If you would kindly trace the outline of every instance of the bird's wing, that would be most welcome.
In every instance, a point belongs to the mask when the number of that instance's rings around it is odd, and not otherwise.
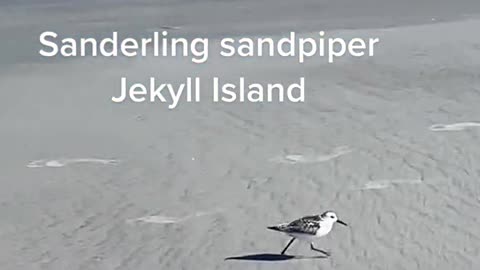
[[[301,233],[315,235],[317,231],[320,227],[320,217],[317,215],[313,216],[306,216],[291,222],[288,224],[283,228],[285,232],[290,233]]]

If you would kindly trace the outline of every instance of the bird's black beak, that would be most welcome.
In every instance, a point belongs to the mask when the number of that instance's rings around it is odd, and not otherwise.
[[[345,226],[348,226],[346,223],[340,220],[337,220],[337,222]]]

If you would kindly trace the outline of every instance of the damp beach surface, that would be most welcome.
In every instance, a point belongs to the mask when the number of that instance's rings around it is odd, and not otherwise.
[[[370,0],[232,1],[80,1],[42,0],[38,1],[0,1],[0,216],[0,268],[12,270],[118,269],[229,269],[233,270],[278,269],[366,270],[371,269],[479,269],[480,214],[480,143],[480,76],[480,1],[421,0],[417,1]],[[167,29],[172,36],[191,38],[203,33],[213,44],[224,36],[280,37],[292,30],[305,39],[321,32],[346,39],[378,37],[374,57],[341,57],[331,64],[311,56],[303,65],[293,59],[274,57],[225,59],[211,54],[209,61],[198,66],[186,58],[39,58],[38,34],[49,29],[65,36],[104,36],[114,29],[132,36],[148,36],[152,29]],[[221,78],[225,81],[238,81],[239,76],[258,83],[277,82],[287,84],[305,76],[305,101],[301,103],[212,103],[211,91],[202,92],[200,102],[180,103],[173,110],[161,103],[113,103],[110,97],[118,95],[122,75],[139,82],[153,76],[177,85],[188,77]],[[328,259],[317,259],[306,245],[291,246],[288,256],[277,256],[289,238],[266,230],[266,226],[333,209],[350,227],[333,229],[332,233],[314,244],[332,254]]]

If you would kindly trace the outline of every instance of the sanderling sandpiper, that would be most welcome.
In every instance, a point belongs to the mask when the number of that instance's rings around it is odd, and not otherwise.
[[[320,252],[328,256],[331,256],[328,252],[315,248],[312,242],[317,238],[327,235],[332,229],[334,223],[339,223],[347,227],[346,223],[338,219],[337,214],[331,211],[327,211],[320,215],[316,215],[306,216],[288,223],[279,224],[274,226],[266,227],[269,229],[277,231],[282,232],[292,237],[292,238],[281,252],[282,256],[286,252],[290,245],[297,239],[304,241],[309,242],[311,249],[315,251]]]

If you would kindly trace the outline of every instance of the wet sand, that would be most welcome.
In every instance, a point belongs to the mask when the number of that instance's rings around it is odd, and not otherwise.
[[[448,1],[423,1],[413,6],[404,2],[367,0],[350,3],[351,9],[345,9],[346,1],[302,1],[305,6],[284,2],[167,2],[163,4],[103,4],[107,9],[49,4],[50,8],[29,4],[0,6],[2,35],[11,37],[1,47],[0,96],[0,180],[3,187],[0,191],[0,263],[2,269],[337,269],[477,269],[480,265],[480,226],[479,138],[480,134],[480,36],[479,3],[464,0],[451,7]],[[113,28],[139,33],[164,26],[179,27],[168,31],[187,36],[204,33],[214,39],[225,35],[268,35],[277,37],[293,29],[306,36],[322,29],[337,37],[378,37],[382,40],[373,58],[343,58],[330,65],[323,61],[310,61],[300,66],[293,60],[270,58],[258,60],[223,59],[213,56],[202,66],[176,59],[109,59],[41,60],[35,56],[38,33],[52,27],[67,34],[93,32],[100,35]],[[211,103],[207,94],[200,103],[183,103],[171,111],[163,104],[113,104],[110,99],[118,90],[121,75],[140,80],[151,76],[180,83],[188,76],[235,78],[242,76],[261,82],[294,80],[306,76],[306,102],[302,104]],[[335,227],[331,234],[317,242],[318,247],[332,252],[331,258],[319,258],[306,244],[296,243],[289,251],[291,256],[277,256],[289,238],[267,230],[266,226],[326,210],[333,209],[350,227]],[[211,10],[213,3],[220,9],[217,13]],[[54,17],[51,10],[63,10]],[[268,15],[265,21],[256,18]]]

